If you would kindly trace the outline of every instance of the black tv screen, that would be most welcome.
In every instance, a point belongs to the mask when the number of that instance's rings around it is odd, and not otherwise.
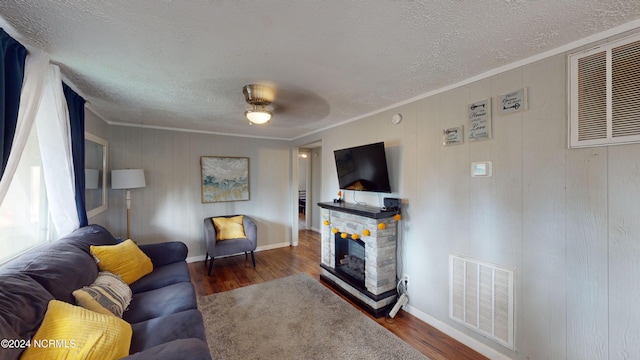
[[[385,150],[383,141],[382,142],[343,149],[335,150],[334,153],[340,189],[351,190],[377,192],[391,192],[388,173]]]

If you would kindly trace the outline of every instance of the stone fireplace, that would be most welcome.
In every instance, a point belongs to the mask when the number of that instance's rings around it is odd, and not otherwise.
[[[321,279],[353,301],[369,313],[377,317],[384,316],[394,304],[397,296],[396,287],[396,259],[397,221],[393,219],[396,211],[384,211],[379,208],[351,204],[343,203],[319,203],[323,223],[322,232]]]

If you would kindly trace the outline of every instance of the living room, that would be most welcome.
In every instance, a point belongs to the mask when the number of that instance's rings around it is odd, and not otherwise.
[[[338,186],[332,150],[384,140],[393,192],[403,201],[401,260],[404,273],[411,275],[409,312],[454,333],[472,348],[492,347],[514,359],[524,354],[532,358],[553,358],[555,354],[585,354],[593,354],[592,332],[583,330],[587,325],[599,328],[634,315],[633,299],[640,297],[640,288],[634,282],[637,234],[638,194],[636,170],[640,145],[566,150],[566,53],[561,53],[324,131],[290,142],[188,133],[139,128],[104,126],[99,119],[87,120],[88,128],[110,139],[112,168],[141,167],[148,175],[150,187],[135,193],[136,210],[133,214],[133,236],[145,243],[179,238],[190,246],[190,255],[205,253],[201,237],[201,217],[222,213],[248,213],[260,220],[259,247],[265,249],[288,245],[292,239],[292,212],[297,216],[297,207],[292,206],[293,163],[297,157],[296,147],[322,141],[322,202],[336,198]],[[509,352],[448,319],[449,253],[460,254],[517,269],[516,314],[518,352]],[[528,88],[528,111],[493,119],[493,140],[442,147],[442,129],[459,125],[467,103],[524,87]],[[200,155],[248,156],[251,160],[251,201],[202,206],[198,184]],[[109,212],[91,220],[116,231],[125,229],[123,194],[111,191]],[[492,178],[473,178],[469,175],[471,162],[492,161]],[[613,325],[598,340],[620,350],[626,348]],[[345,199],[380,206],[378,197],[345,191]],[[396,113],[402,114],[402,122],[396,126],[390,119]]]
[[[321,144],[320,184],[320,198],[312,200],[309,215],[321,226],[319,208],[314,204],[336,198],[339,187],[333,150],[384,141],[392,193],[383,195],[402,199],[402,217],[399,222],[398,275],[410,275],[406,311],[490,358],[532,359],[593,358],[607,359],[640,357],[637,339],[640,329],[638,269],[640,226],[639,144],[568,149],[569,79],[568,55],[638,33],[638,20],[575,42],[474,76],[368,114],[294,138],[257,137],[171,129],[141,124],[123,124],[100,116],[87,107],[84,130],[108,141],[108,169],[144,168],[147,187],[132,190],[131,237],[142,245],[178,240],[187,244],[189,262],[203,261],[206,251],[202,236],[202,219],[220,214],[246,214],[255,218],[258,225],[257,267],[261,251],[298,244],[298,152],[308,144]],[[480,260],[515,272],[511,348],[487,338],[450,318],[450,255]],[[201,203],[201,156],[249,157],[250,201]],[[124,190],[108,189],[108,210],[90,218],[89,223],[102,225],[116,236],[125,236],[127,227]],[[492,105],[490,138],[482,141],[468,140],[468,104],[485,99]],[[526,106],[514,112],[500,112],[497,105],[501,96],[524,88]],[[346,190],[342,195],[346,202],[382,206],[380,195]],[[443,145],[443,130],[462,126],[463,141]],[[472,176],[473,163],[491,164],[491,176]],[[397,113],[402,120],[392,121]]]

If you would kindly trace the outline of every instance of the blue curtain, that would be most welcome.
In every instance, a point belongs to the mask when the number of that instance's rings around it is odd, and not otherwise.
[[[84,141],[85,123],[84,108],[85,100],[63,82],[63,88],[69,112],[72,149],[72,156],[75,175],[75,186],[76,192],[75,197],[80,227],[88,225],[85,202],[85,150]]]
[[[0,67],[0,166],[0,176],[4,173],[15,133],[18,115],[20,97],[24,74],[25,61],[27,54],[27,49],[10,36],[0,27]]]

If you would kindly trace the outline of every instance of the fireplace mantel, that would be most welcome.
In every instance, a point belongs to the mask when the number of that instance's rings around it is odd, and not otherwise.
[[[366,206],[357,204],[348,203],[344,202],[322,202],[317,204],[322,208],[337,211],[348,213],[365,217],[373,219],[381,219],[393,217],[397,212],[393,210],[384,210],[380,208],[370,206]]]

